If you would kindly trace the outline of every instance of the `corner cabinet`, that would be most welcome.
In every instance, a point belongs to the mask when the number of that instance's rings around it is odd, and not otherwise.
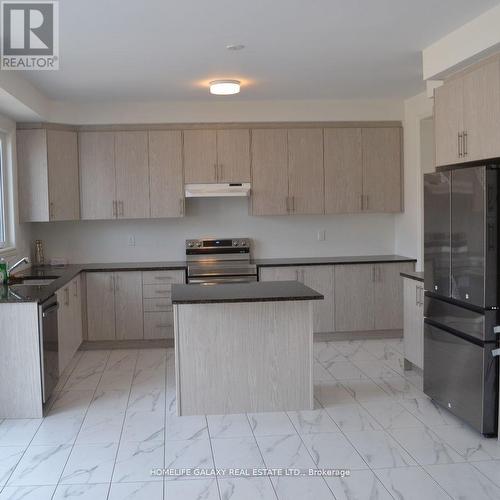
[[[41,129],[17,130],[17,153],[20,218],[22,222],[39,222],[76,220],[80,219],[78,168],[78,153],[77,132],[68,130],[51,130]]]
[[[436,165],[441,166],[500,157],[500,123],[498,119],[500,115],[500,59],[495,57],[458,73],[447,80],[442,86],[435,89],[434,94],[434,102]]]

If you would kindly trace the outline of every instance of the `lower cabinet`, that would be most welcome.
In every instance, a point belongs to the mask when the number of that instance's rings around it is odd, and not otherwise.
[[[171,300],[171,285],[175,283],[185,283],[185,271],[146,271],[142,273],[143,288],[144,320],[144,339],[174,339],[173,314],[173,310]]]
[[[185,283],[185,271],[125,271],[121,272],[87,272],[87,337],[89,341],[106,340],[119,340],[160,339],[173,338],[173,313],[171,299],[171,284],[176,283]]]
[[[314,301],[313,308],[314,313],[313,322],[314,332],[334,332],[334,305],[333,266],[323,265],[320,266],[280,267],[261,268],[259,274],[260,281],[299,281],[323,294],[325,298],[320,301]]]
[[[81,277],[78,275],[64,287],[56,292],[59,307],[58,311],[59,375],[64,371],[80,346],[82,342],[83,331],[82,322],[82,312]]]
[[[323,294],[325,299],[314,304],[314,331],[318,333],[323,332],[344,332],[386,330],[398,330],[403,328],[403,289],[399,272],[412,271],[415,263],[409,262],[396,263],[302,266],[260,267],[259,276],[260,281],[274,281],[295,280],[300,281]]]
[[[336,265],[334,278],[335,288],[335,307],[336,331],[346,331],[397,330],[403,329],[403,289],[400,276],[400,272],[408,272],[413,270],[414,264],[409,262],[401,263],[362,264],[348,265]]]
[[[424,285],[422,282],[408,278],[403,278],[404,298],[404,351],[405,359],[422,370],[423,368],[423,336],[424,324],[423,319],[424,315],[423,311],[424,307]]]

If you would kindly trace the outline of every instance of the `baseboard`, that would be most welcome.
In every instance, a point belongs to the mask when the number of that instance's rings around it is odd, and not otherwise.
[[[166,348],[173,347],[174,345],[173,339],[157,339],[152,340],[120,340],[98,341],[84,341],[80,347],[80,350],[86,351],[91,350],[98,350],[107,349],[111,350],[118,349],[138,349],[161,348]]]
[[[367,331],[345,332],[314,333],[314,341],[325,341],[348,340],[355,340],[384,339],[399,338],[403,338],[403,330],[378,330],[374,331]]]

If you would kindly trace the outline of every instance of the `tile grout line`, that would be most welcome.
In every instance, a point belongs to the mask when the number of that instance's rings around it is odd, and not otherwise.
[[[247,412],[245,412],[245,416],[246,416],[249,427],[258,450],[261,457],[262,462],[267,468],[267,464],[264,458],[264,456],[261,450],[255,435],[254,433],[254,429],[250,421],[250,418]],[[268,480],[270,483],[276,499],[280,500],[273,482],[269,476]]]
[[[124,416],[121,428],[120,435],[118,439],[117,447],[114,461],[109,483],[108,492],[106,498],[108,500],[111,492],[111,488],[113,483],[113,478],[116,466],[118,455],[120,448],[123,431],[125,423],[127,410],[130,400],[131,390],[132,392],[133,379],[130,385],[129,392],[127,400],[127,404],[125,408]],[[135,374],[138,362],[139,352],[140,351],[136,350],[136,357],[134,365],[134,376]],[[109,362],[109,357],[108,360]],[[164,462],[164,457],[163,460]]]
[[[288,412],[285,412],[291,424],[294,428],[301,442],[311,459],[316,468],[319,465],[315,462],[314,458],[306,445],[303,440],[301,435],[289,415]],[[334,493],[331,489],[327,482],[325,477],[323,475],[321,478],[330,492],[332,493],[333,499],[334,500],[336,499]],[[325,412],[328,416],[329,419],[333,421],[326,411]],[[313,381],[313,393],[314,391],[314,379]],[[337,425],[334,421],[333,424]],[[314,411],[314,407],[313,410],[311,411]]]
[[[58,488],[61,484],[60,481],[74,449],[76,442],[78,436],[80,432],[90,407],[97,391],[98,386],[101,380],[106,368],[111,352],[109,350],[106,359],[106,363],[104,364],[104,368],[100,375],[99,380],[94,391],[91,399],[84,413],[82,421],[77,434],[76,433],[75,439],[72,445],[64,466],[61,471],[56,487],[51,497],[52,500]],[[76,367],[80,361],[76,364],[75,369]],[[70,379],[68,378],[66,382]]]
[[[212,458],[215,470],[217,467],[215,461],[215,457],[213,449],[212,440],[209,427],[207,415],[205,414],[204,416],[206,424],[209,443],[211,451]],[[221,495],[220,488],[219,480],[217,474],[215,476],[215,481],[217,488],[219,499],[221,499]]]

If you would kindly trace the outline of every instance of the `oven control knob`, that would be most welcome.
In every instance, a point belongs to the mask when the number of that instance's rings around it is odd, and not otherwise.
[[[193,242],[188,242],[187,246],[190,248],[192,248],[194,246]]]
[[[233,246],[235,246],[235,247],[239,246],[239,242],[237,241],[233,241]]]
[[[243,240],[239,242],[240,244],[240,246],[246,246],[246,242]]]
[[[196,245],[196,247],[200,248],[201,246],[201,242],[197,242]]]

